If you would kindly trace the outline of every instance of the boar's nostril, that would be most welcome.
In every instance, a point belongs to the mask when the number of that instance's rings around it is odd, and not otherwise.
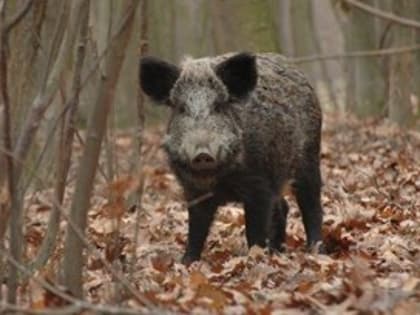
[[[192,159],[191,164],[192,168],[196,170],[207,170],[214,169],[216,165],[216,161],[214,157],[207,153],[203,152],[199,153]]]

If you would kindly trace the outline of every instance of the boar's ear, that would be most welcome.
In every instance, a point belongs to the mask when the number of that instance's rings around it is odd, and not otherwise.
[[[140,63],[140,67],[139,72],[140,83],[142,90],[156,102],[165,102],[169,99],[170,92],[176,80],[178,79],[180,72],[179,68],[167,62],[157,58],[148,56],[141,58]]]
[[[244,97],[250,93],[255,88],[257,81],[257,69],[255,56],[248,53],[239,53],[222,62],[216,67],[215,72],[226,86],[230,94],[235,97],[240,98]]]

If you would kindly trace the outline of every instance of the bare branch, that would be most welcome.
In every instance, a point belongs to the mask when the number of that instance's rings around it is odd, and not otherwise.
[[[25,160],[30,146],[37,132],[41,119],[57,90],[58,86],[58,76],[54,75],[47,75],[44,79],[49,81],[48,85],[43,93],[40,93],[33,102],[31,110],[28,117],[25,122],[19,137],[15,146],[15,153],[19,160]],[[83,79],[80,87],[81,91],[87,82],[95,72],[100,65],[104,57],[109,53],[109,49],[124,29],[123,25],[130,16],[129,11],[124,17],[120,24],[120,26],[116,32],[111,38],[108,46],[101,54],[96,62]],[[16,178],[18,179],[20,174],[18,169]],[[67,50],[62,49],[63,54],[65,54]],[[70,3],[66,1],[61,2],[64,4]],[[59,71],[54,72],[58,75]],[[62,61],[66,58],[63,56]],[[69,102],[73,101],[72,97]]]
[[[358,0],[342,0],[346,3],[366,13],[368,13],[377,17],[391,21],[399,24],[402,26],[413,28],[420,29],[420,22],[415,20],[404,18],[391,13],[380,10],[361,2]]]
[[[192,207],[214,196],[215,195],[211,192],[208,192],[192,200],[188,201],[188,207]]]
[[[52,100],[59,86],[59,75],[63,69],[64,63],[68,59],[73,43],[70,43],[70,39],[67,38],[63,44],[63,34],[66,27],[67,4],[64,0],[60,15],[60,20],[57,24],[55,31],[54,38],[52,42],[50,51],[48,55],[48,64],[45,71],[41,90],[34,100],[29,113],[25,120],[14,148],[15,155],[21,160],[25,160],[28,154],[30,147],[37,132],[44,114]],[[54,75],[50,73],[48,65],[55,63],[60,66],[60,72],[57,68]],[[15,172],[16,183],[19,182],[21,172],[19,167],[17,165]],[[61,45],[65,45],[67,49],[61,49],[61,56],[56,58],[56,51]],[[72,32],[74,30],[69,29],[68,32]],[[61,59],[58,61],[54,59]]]
[[[287,62],[295,64],[299,64],[324,60],[341,59],[349,58],[372,57],[400,54],[401,54],[420,50],[420,44],[415,44],[417,45],[401,47],[375,50],[359,51],[352,52],[339,54],[321,55],[306,56],[300,57],[287,57]]]
[[[119,280],[132,295],[134,297],[141,303],[145,305],[149,309],[155,309],[156,307],[134,287],[131,284],[125,276],[120,272],[114,269],[112,265],[103,257],[97,248],[89,243],[84,234],[78,225],[71,219],[67,213],[67,210],[62,207],[62,206],[54,196],[51,200],[53,206],[57,208],[72,230],[75,234],[80,240],[86,248],[89,254],[93,255],[96,259],[100,260],[103,265],[108,272],[115,278]],[[21,164],[21,167],[25,167],[24,163],[16,158],[12,152],[5,151],[4,149],[0,147],[0,152],[13,158],[15,163]],[[43,179],[36,174],[34,175],[41,185],[42,189],[47,189],[48,186],[44,183]],[[28,277],[32,277],[32,271],[25,267],[21,266],[22,267],[17,269],[25,268],[24,275]],[[4,250],[0,245],[0,253]],[[13,257],[9,257],[8,260],[13,260]],[[12,262],[13,266],[17,264]]]
[[[82,69],[85,57],[85,48],[87,40],[88,25],[89,19],[89,2],[86,0],[81,8],[80,30],[79,31],[80,35],[79,43],[77,47],[76,56],[75,68],[73,76],[72,91],[72,98],[65,110],[65,114],[63,120],[63,130],[58,147],[56,184],[55,191],[57,200],[61,205],[66,187],[65,185],[70,164],[70,160],[72,155],[72,147],[74,136],[74,117],[76,113],[79,101],[80,85]],[[54,206],[49,219],[47,231],[39,250],[36,258],[31,266],[30,270],[35,271],[45,264],[55,248],[57,235],[59,229],[60,215],[58,208]]]
[[[10,312],[18,312],[19,314],[38,315],[67,315],[76,314],[80,313],[83,309],[80,305],[72,305],[64,307],[59,308],[43,309],[38,310],[36,309],[27,308],[20,306],[12,304],[4,303],[0,303],[0,311],[5,313]]]
[[[55,295],[61,298],[72,305],[67,308],[77,308],[81,310],[90,310],[104,313],[113,314],[145,314],[146,312],[134,309],[128,309],[124,308],[116,307],[109,305],[92,304],[88,302],[74,297],[66,293],[59,289],[54,285],[48,282],[41,278],[36,277],[32,280],[41,286],[45,289],[51,292]],[[24,274],[32,273],[24,266],[17,261],[11,256],[0,246],[0,254],[8,260],[10,264],[14,265],[18,270]],[[9,309],[19,307],[12,304],[8,304],[0,303],[0,311],[9,308]],[[44,312],[38,313],[26,313],[29,314],[49,314]],[[147,313],[149,314],[153,311],[151,310]]]
[[[107,117],[114,99],[114,91],[124,58],[124,50],[130,37],[133,23],[134,13],[139,1],[133,0],[126,7],[126,12],[130,13],[127,19],[124,19],[122,26],[123,30],[115,42],[111,43],[110,53],[105,60],[106,76],[103,76],[98,89],[98,95],[91,115],[87,133],[87,137],[86,144],[79,168],[75,194],[73,198],[70,215],[71,220],[76,226],[69,226],[64,248],[63,271],[65,284],[74,295],[82,296],[82,271],[84,264],[82,253],[84,245],[80,237],[84,235],[86,224],[91,192],[93,187],[93,182],[97,167],[101,145],[107,122]],[[77,235],[75,227],[80,231],[81,235]],[[130,285],[129,289],[133,290]]]
[[[124,26],[128,17],[130,16],[130,12],[128,12],[123,18],[118,29],[112,36],[108,44],[102,52],[97,58],[94,64],[90,68],[83,78],[78,88],[74,92],[79,93],[84,90],[84,89],[103,61],[103,60],[108,54],[112,45],[124,29]],[[32,125],[31,129],[33,132],[27,133],[29,137],[25,139],[27,140],[22,140],[22,142],[30,144],[37,130],[38,126],[40,122],[39,121],[42,117],[42,113],[38,115],[38,110],[36,115],[35,112],[33,117],[39,117]],[[76,95],[73,93],[60,113],[58,117],[66,115],[73,103]],[[24,162],[26,155],[27,151],[25,151],[24,157],[20,156],[22,154],[17,153],[15,149],[13,159],[19,161],[17,166],[20,167],[26,166]],[[45,103],[48,104],[51,102],[51,99],[40,99],[36,98],[33,103],[32,107],[38,108],[40,103],[41,104]],[[85,143],[80,135],[76,129],[75,134],[77,139],[83,147]],[[99,169],[101,175],[105,178],[108,178],[100,164]],[[32,177],[29,177],[28,183],[25,185],[28,186]],[[34,171],[32,170],[31,174],[34,175]],[[25,188],[22,190],[24,191],[27,189]],[[38,166],[39,162],[36,163]]]
[[[131,315],[151,314],[155,314],[152,312],[148,312],[132,309],[101,304],[93,304],[83,301],[83,303],[74,304],[69,306],[58,308],[42,309],[38,310],[5,303],[0,303],[0,311],[8,312],[6,311],[18,312],[19,314],[38,315],[65,315],[82,314],[86,313],[82,311],[89,311],[102,314]],[[164,312],[159,314],[169,314]]]

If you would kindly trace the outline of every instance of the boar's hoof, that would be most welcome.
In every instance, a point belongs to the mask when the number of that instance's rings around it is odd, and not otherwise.
[[[192,255],[188,253],[185,253],[181,260],[181,263],[186,266],[188,266],[192,264],[193,262],[201,260],[200,259],[200,257]]]
[[[285,252],[286,250],[286,248],[284,244],[272,246],[274,245],[270,244],[269,249],[269,254],[272,255],[278,255]]]
[[[319,241],[315,243],[312,243],[309,245],[307,247],[308,252],[320,254],[327,254],[327,250],[325,244],[321,241]]]

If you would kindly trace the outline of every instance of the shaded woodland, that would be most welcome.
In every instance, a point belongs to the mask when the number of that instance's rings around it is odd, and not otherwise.
[[[162,314],[166,313],[227,314],[414,314],[420,311],[420,47],[420,1],[411,0],[0,0],[0,314]],[[322,199],[325,214],[324,235],[332,252],[328,255],[308,254],[303,250],[304,232],[293,197],[288,196],[292,205],[287,233],[287,252],[273,257],[259,248],[246,249],[241,205],[228,205],[219,212],[203,261],[186,268],[180,262],[187,226],[186,203],[161,149],[168,109],[151,105],[139,88],[139,57],[152,54],[178,64],[185,56],[200,57],[234,51],[277,52],[306,73],[317,92],[324,112],[324,121],[321,160],[324,185]]]

